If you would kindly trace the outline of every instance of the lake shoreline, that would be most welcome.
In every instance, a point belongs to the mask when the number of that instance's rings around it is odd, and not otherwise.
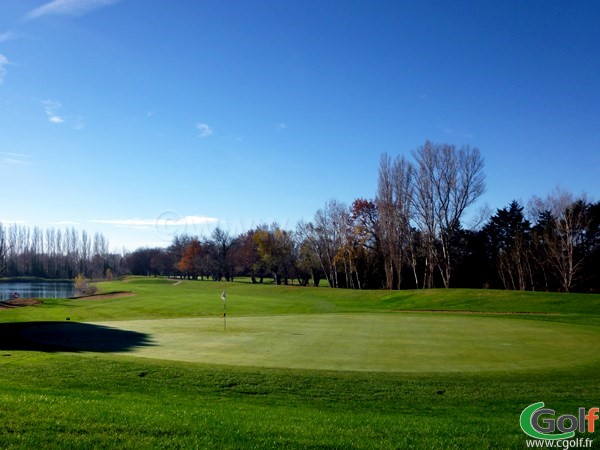
[[[55,278],[57,279],[47,278],[34,277],[28,276],[22,277],[10,277],[0,278],[0,283],[34,283],[32,282],[39,283],[69,283],[73,282],[73,279]]]

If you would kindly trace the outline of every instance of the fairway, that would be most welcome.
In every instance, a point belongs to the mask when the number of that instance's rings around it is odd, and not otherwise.
[[[85,350],[127,354],[141,357],[211,364],[276,368],[390,372],[456,372],[513,371],[575,366],[589,363],[594,358],[598,332],[576,325],[505,317],[443,314],[389,313],[385,314],[307,314],[230,318],[227,331],[223,331],[223,320],[216,318],[194,318],[97,322],[90,324],[104,331],[105,338],[62,323],[35,326],[21,331],[24,337],[37,342],[51,342],[56,346]],[[114,330],[115,339],[121,339],[122,333],[133,333],[144,338],[145,344],[112,352],[106,330]]]

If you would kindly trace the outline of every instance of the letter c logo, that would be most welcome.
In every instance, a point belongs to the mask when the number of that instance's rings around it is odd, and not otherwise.
[[[531,437],[538,439],[555,440],[572,438],[575,434],[574,431],[558,434],[551,434],[543,433],[537,422],[539,416],[544,413],[554,413],[554,411],[549,409],[537,412],[545,406],[544,402],[539,402],[531,405],[524,409],[520,416],[520,425],[522,430]]]

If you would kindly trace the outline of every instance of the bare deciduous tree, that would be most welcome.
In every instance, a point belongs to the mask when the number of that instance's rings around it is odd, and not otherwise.
[[[384,259],[387,289],[400,288],[402,280],[402,269],[409,254],[410,244],[412,240],[410,227],[413,190],[412,180],[414,168],[404,157],[398,157],[392,161],[388,154],[383,154],[380,161],[378,191],[376,202],[379,215],[379,234],[381,241]]]
[[[589,213],[590,204],[584,196],[576,200],[572,193],[558,188],[544,199],[535,196],[529,203],[530,214],[538,218],[537,235],[538,248],[552,272],[558,280],[563,291],[568,292],[577,283],[579,275],[590,252],[586,248],[587,237],[586,233],[591,217]]]
[[[449,287],[452,267],[452,257],[450,252],[451,242],[460,227],[460,220],[466,208],[473,204],[483,193],[485,189],[484,161],[478,149],[465,146],[458,148],[448,144],[435,144],[428,141],[412,153],[417,163],[415,182],[415,208],[417,212],[417,220],[425,237],[426,253],[426,266],[425,287],[431,287],[433,283],[433,268],[437,265],[445,287]],[[436,247],[436,240],[439,245],[439,251]]]
[[[299,224],[297,231],[299,238],[305,242],[307,246],[319,262],[324,275],[331,287],[336,288],[343,285],[338,276],[338,264],[343,265],[346,257],[343,250],[344,246],[344,238],[351,219],[349,208],[343,203],[331,199],[326,205],[315,213],[314,222]],[[350,267],[346,265],[346,276],[350,274]]]
[[[0,222],[0,275],[6,271],[7,265],[6,258],[8,250],[7,246],[6,235],[4,228]]]
[[[336,256],[342,247],[342,227],[344,222],[344,218],[347,214],[347,209],[346,205],[335,200],[330,200],[323,208],[318,210],[315,215],[315,230],[318,237],[317,241],[318,245],[318,252],[322,254],[323,268],[329,283],[333,287],[340,287],[338,276]]]

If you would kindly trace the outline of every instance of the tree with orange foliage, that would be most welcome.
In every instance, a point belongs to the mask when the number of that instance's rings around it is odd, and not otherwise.
[[[203,256],[204,252],[199,240],[194,238],[184,249],[182,256],[177,267],[181,271],[188,277],[197,280],[200,275],[202,275],[203,267]]]

